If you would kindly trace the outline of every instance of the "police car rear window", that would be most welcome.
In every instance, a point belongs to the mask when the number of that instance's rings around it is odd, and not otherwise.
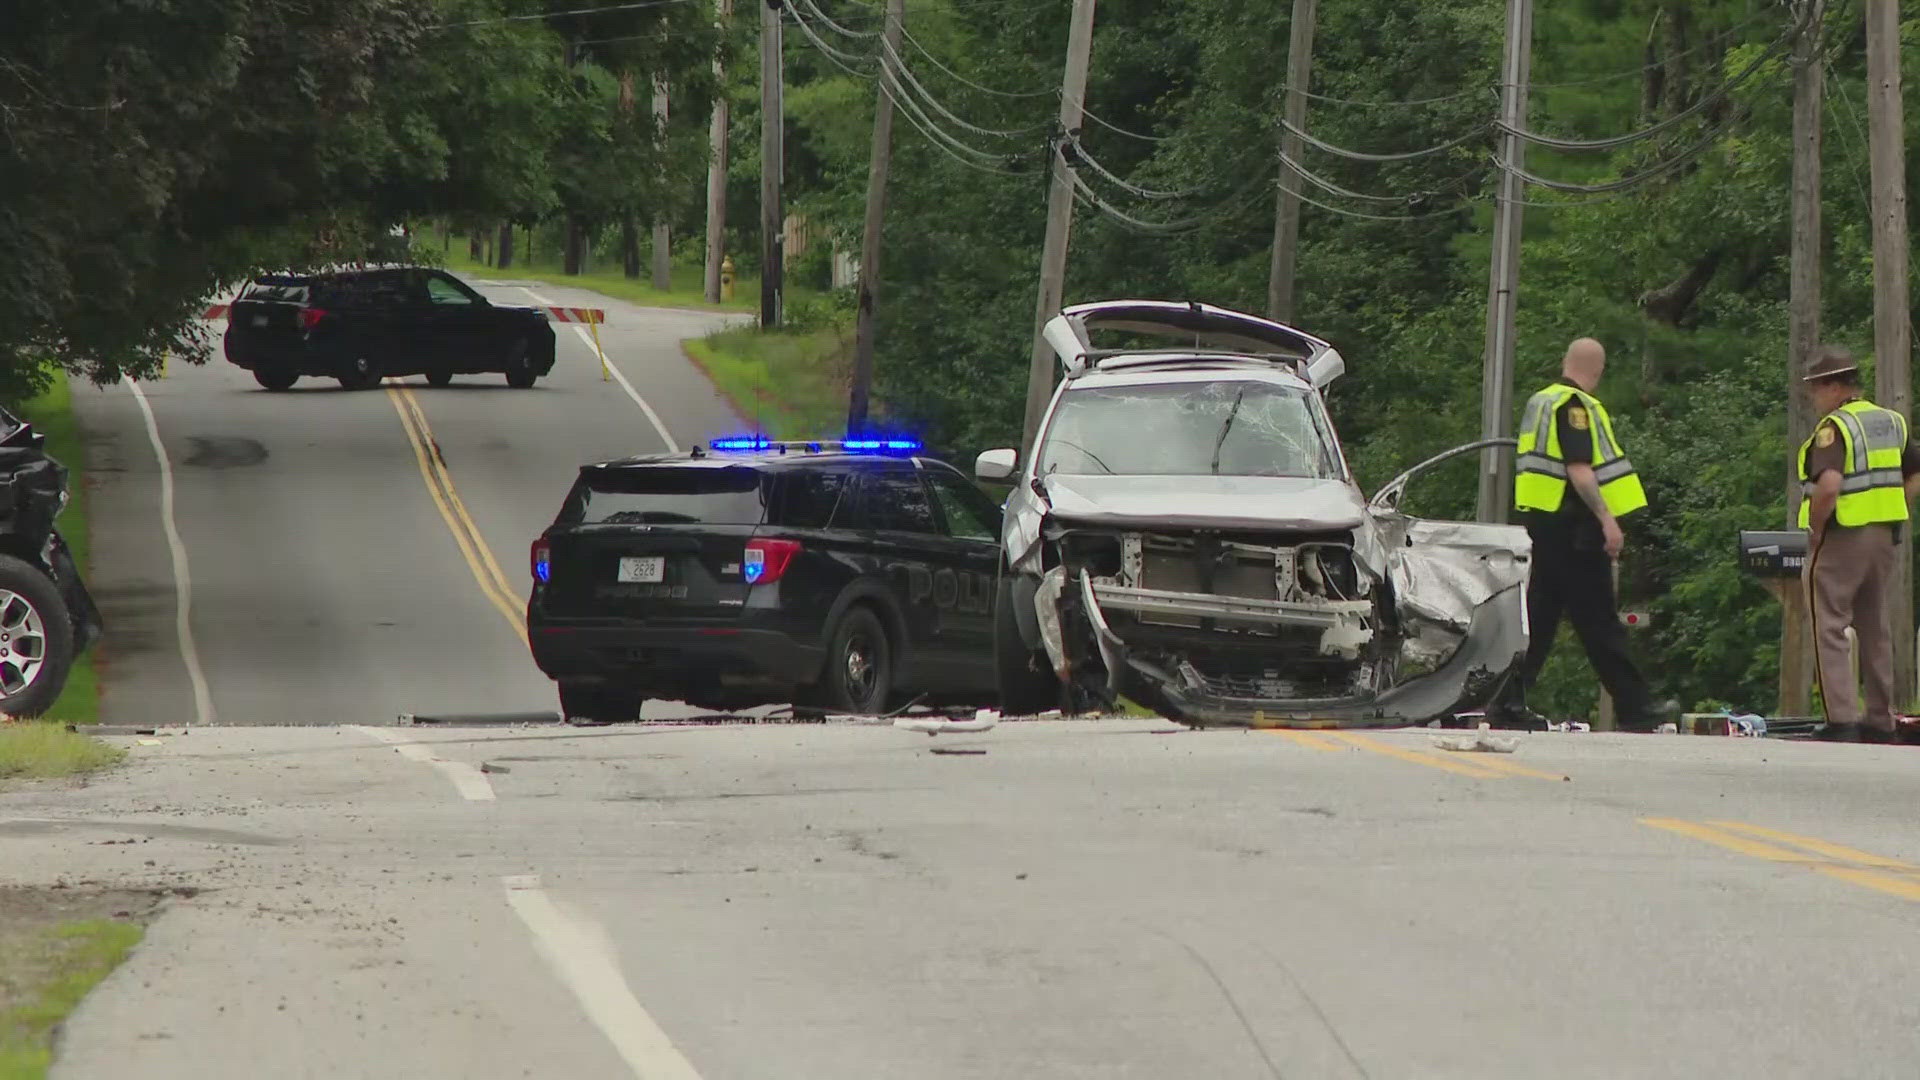
[[[581,476],[561,517],[576,524],[715,525],[756,525],[764,521],[769,478],[759,470],[744,468],[649,468],[595,470]]]
[[[269,302],[300,303],[306,300],[309,288],[304,284],[254,283],[248,289],[242,299]]]

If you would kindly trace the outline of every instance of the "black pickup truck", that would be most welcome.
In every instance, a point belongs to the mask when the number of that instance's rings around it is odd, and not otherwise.
[[[431,268],[401,267],[301,275],[268,275],[251,281],[230,307],[223,351],[230,362],[252,372],[257,382],[268,390],[287,390],[302,376],[335,378],[347,389],[372,389],[386,376],[425,375],[434,386],[446,386],[456,374],[499,373],[514,388],[528,388],[553,369],[556,339],[544,309],[493,304],[452,275]]]

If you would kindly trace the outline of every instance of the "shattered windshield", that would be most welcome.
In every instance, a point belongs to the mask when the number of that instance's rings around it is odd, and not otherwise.
[[[1071,474],[1276,476],[1340,480],[1340,466],[1324,423],[1306,391],[1263,382],[1222,381],[1077,389],[1064,393],[1046,435],[1038,472]]]

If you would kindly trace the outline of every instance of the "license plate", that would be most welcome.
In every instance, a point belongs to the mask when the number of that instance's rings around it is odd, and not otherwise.
[[[664,557],[658,556],[646,557],[622,557],[619,563],[617,580],[622,583],[658,583],[664,580]]]
[[[257,314],[252,317],[252,325],[256,327],[264,327],[268,325],[268,317],[263,314]]]

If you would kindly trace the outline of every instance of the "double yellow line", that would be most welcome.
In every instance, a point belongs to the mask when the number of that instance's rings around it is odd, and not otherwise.
[[[1492,754],[1476,754],[1471,756],[1449,755],[1402,748],[1372,736],[1350,731],[1295,729],[1267,729],[1301,746],[1320,751],[1339,751],[1351,748],[1365,751],[1404,762],[1477,779],[1504,779],[1510,777],[1521,777],[1559,782],[1568,779],[1564,774],[1546,772],[1515,764]]]
[[[454,538],[483,595],[491,602],[523,643],[528,643],[524,619],[524,602],[499,565],[460,498],[424,414],[409,387],[389,381],[385,389],[400,418],[418,466],[436,506]]]
[[[1912,901],[1920,901],[1920,866],[1826,841],[1739,822],[1725,821],[1699,822],[1666,818],[1641,818],[1644,825],[1709,843],[1747,856],[1773,862],[1798,865],[1830,877]]]

